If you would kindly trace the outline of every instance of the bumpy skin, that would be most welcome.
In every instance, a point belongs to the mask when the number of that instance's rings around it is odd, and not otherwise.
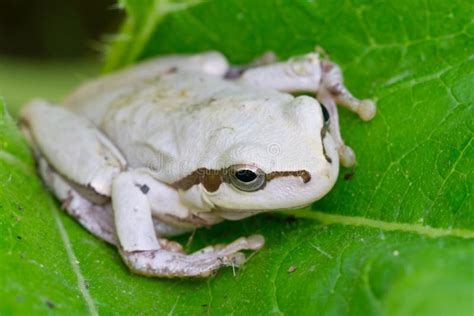
[[[184,253],[180,245],[162,238],[183,233],[196,227],[212,225],[226,219],[237,220],[260,212],[304,206],[324,196],[334,186],[339,170],[339,159],[345,167],[356,162],[352,149],[344,145],[339,131],[336,102],[359,114],[362,119],[369,120],[375,113],[375,105],[369,101],[360,101],[353,97],[343,84],[340,70],[335,64],[320,60],[316,54],[309,54],[280,63],[269,63],[271,58],[262,59],[249,67],[230,67],[225,57],[215,51],[191,56],[173,56],[152,60],[123,71],[85,84],[66,99],[64,107],[56,107],[44,101],[34,100],[23,109],[21,118],[22,128],[37,156],[40,172],[45,182],[62,202],[65,209],[90,231],[118,248],[125,262],[133,272],[149,276],[172,277],[207,276],[223,266],[239,266],[246,260],[241,250],[255,250],[263,247],[264,239],[258,235],[239,239],[228,245],[211,246],[189,255]],[[258,169],[266,182],[251,192],[240,189],[231,178],[232,168],[243,165]],[[317,99],[307,96],[293,97],[294,92],[317,92]],[[323,103],[330,115],[326,123],[318,99]]]

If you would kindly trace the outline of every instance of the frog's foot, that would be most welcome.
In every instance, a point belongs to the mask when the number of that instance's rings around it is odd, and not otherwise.
[[[339,157],[340,163],[345,167],[350,167],[355,165],[356,159],[354,151],[348,146],[344,142],[340,133],[340,128],[337,108],[333,97],[327,92],[324,91],[318,94],[318,100],[326,109],[329,115],[329,120],[328,129],[336,145]]]
[[[341,69],[335,64],[324,60],[319,63],[321,63],[322,75],[321,74],[322,84],[320,90],[326,90],[334,100],[338,104],[342,105],[351,111],[358,114],[361,119],[365,121],[371,120],[376,115],[376,106],[374,102],[368,99],[360,100],[353,96],[344,84]]]
[[[170,251],[163,249],[144,251],[135,251],[129,252],[122,250],[120,252],[125,262],[132,272],[148,276],[171,277],[207,277],[222,267],[230,266],[237,267],[241,265],[245,262],[245,255],[239,251],[244,250],[258,250],[263,246],[264,240],[262,236],[258,235],[254,235],[246,238],[242,237],[227,245],[218,245],[206,247],[201,250],[189,255]]]
[[[338,114],[336,103],[341,105],[353,112],[357,113],[362,120],[367,121],[372,119],[376,112],[376,108],[375,103],[369,100],[360,100],[354,97],[345,86],[340,68],[335,64],[325,60],[321,60],[318,53],[311,53],[293,58],[285,62],[281,62],[248,69],[241,75],[238,81],[254,87],[261,87],[270,88],[292,93],[301,92],[311,92],[316,94],[319,101],[325,106],[329,113],[329,131],[337,146],[341,164],[347,168],[355,164],[355,155],[351,148],[345,145],[340,133]]]
[[[365,121],[371,120],[375,115],[376,111],[376,107],[374,102],[370,100],[360,100],[354,97],[345,86],[343,82],[342,72],[338,66],[328,61],[323,60],[321,62],[321,83],[317,93],[317,99],[325,106],[328,111],[330,116],[329,121],[329,131],[336,143],[341,165],[348,167],[355,165],[356,161],[355,153],[349,146],[345,145],[341,135],[337,108],[336,103],[341,105],[353,112],[358,114],[361,119]]]

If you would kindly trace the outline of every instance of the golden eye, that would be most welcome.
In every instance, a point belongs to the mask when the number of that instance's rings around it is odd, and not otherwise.
[[[254,166],[250,165],[236,165],[229,168],[230,181],[233,186],[242,191],[249,192],[253,192],[261,189],[265,186],[266,182],[266,176],[264,172],[260,169]]]

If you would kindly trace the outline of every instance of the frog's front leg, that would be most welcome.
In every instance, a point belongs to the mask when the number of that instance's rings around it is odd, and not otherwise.
[[[150,176],[140,171],[129,171],[121,174],[114,179],[112,191],[112,201],[118,238],[120,242],[120,253],[131,270],[137,273],[151,276],[172,277],[178,277],[207,276],[221,267],[233,265],[237,266],[245,262],[245,256],[238,251],[249,249],[259,249],[263,244],[263,238],[259,236],[253,236],[246,238],[241,238],[226,246],[211,246],[190,255],[178,252],[173,252],[163,248],[163,244],[158,241],[154,229],[151,212],[151,202],[149,198],[155,190],[161,190],[166,185],[157,181]]]
[[[376,110],[375,104],[369,100],[360,100],[354,97],[345,86],[343,82],[342,72],[336,64],[324,60],[320,60],[318,55],[314,53],[310,53],[300,57],[292,58],[286,62],[282,62],[249,69],[242,74],[237,80],[243,84],[249,84],[253,86],[259,86],[292,93],[299,92],[312,92],[317,94],[317,99],[327,108],[330,118],[329,130],[338,147],[338,151],[342,165],[347,167],[352,166],[355,162],[355,156],[351,148],[345,145],[343,140],[340,134],[340,130],[336,103],[341,105],[358,114],[360,118],[366,121],[372,119],[375,114]]]

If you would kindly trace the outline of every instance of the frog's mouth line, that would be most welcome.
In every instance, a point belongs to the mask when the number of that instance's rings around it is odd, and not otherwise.
[[[170,185],[175,188],[186,191],[195,185],[202,184],[208,192],[213,192],[217,191],[222,183],[230,183],[229,176],[229,168],[225,168],[219,170],[203,168],[200,168],[195,171]],[[305,170],[299,170],[295,171],[276,171],[266,174],[266,182],[269,182],[277,178],[292,176],[301,177],[304,183],[307,183],[311,181],[311,175],[309,171]]]

